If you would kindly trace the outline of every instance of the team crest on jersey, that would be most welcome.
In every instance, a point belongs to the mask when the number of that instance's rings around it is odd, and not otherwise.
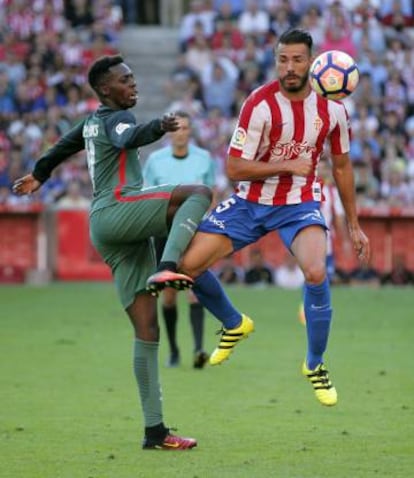
[[[316,131],[319,132],[321,129],[323,125],[323,123],[322,119],[318,116],[317,115],[313,123],[314,126]]]
[[[115,130],[118,135],[120,135],[127,129],[131,127],[131,125],[129,124],[124,123],[120,123],[116,126]]]
[[[231,143],[231,147],[242,150],[246,141],[247,137],[247,133],[245,129],[240,127],[238,127],[235,131],[232,137]]]

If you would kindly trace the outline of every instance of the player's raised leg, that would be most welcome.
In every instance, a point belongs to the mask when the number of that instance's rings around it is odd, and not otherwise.
[[[177,263],[193,236],[200,221],[210,205],[212,197],[212,193],[208,187],[200,185],[198,186],[177,186],[172,193],[167,213],[167,220],[169,227],[169,233],[157,272],[151,275],[147,281],[147,289],[152,295],[156,296],[166,287],[170,287],[181,290],[193,287],[193,279],[189,276],[185,274],[177,272]]]

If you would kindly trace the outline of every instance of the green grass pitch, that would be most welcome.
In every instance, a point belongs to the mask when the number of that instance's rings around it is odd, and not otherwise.
[[[414,379],[413,368],[414,336],[413,289],[337,288],[333,289],[334,319],[326,361],[339,395],[337,407],[325,408],[318,403],[308,382],[299,374],[305,348],[305,332],[296,318],[300,293],[277,289],[229,288],[228,292],[236,304],[255,319],[256,331],[248,340],[238,346],[229,361],[220,366],[193,371],[190,330],[184,293],[180,298],[179,336],[182,359],[181,368],[167,369],[164,365],[168,353],[163,329],[160,353],[160,366],[167,426],[178,427],[178,434],[198,437],[199,447],[188,452],[141,451],[142,421],[132,370],[132,330],[118,303],[112,284],[54,284],[46,287],[0,286],[0,478],[7,478],[326,478],[406,478],[414,475]],[[205,340],[207,349],[212,351],[217,341],[218,322],[208,315]]]

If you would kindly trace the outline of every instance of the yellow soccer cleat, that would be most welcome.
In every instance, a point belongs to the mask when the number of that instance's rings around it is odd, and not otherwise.
[[[250,318],[243,314],[242,315],[242,322],[237,328],[231,329],[226,329],[224,328],[220,331],[221,337],[218,347],[214,350],[209,359],[209,363],[212,365],[217,365],[228,359],[233,350],[234,346],[241,340],[247,338],[249,334],[254,331],[254,322]]]
[[[332,384],[329,378],[329,374],[327,369],[323,363],[319,364],[314,370],[309,370],[305,361],[302,367],[302,372],[304,376],[306,376],[313,386],[315,394],[320,403],[326,406],[332,406],[336,404],[338,400],[337,393],[335,388]]]

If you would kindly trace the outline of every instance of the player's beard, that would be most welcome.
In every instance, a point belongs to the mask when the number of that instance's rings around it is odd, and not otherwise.
[[[302,76],[296,75],[291,75],[287,74],[282,78],[280,78],[280,82],[284,89],[288,92],[292,93],[296,93],[302,91],[306,86],[308,82],[308,72],[306,72],[306,74]],[[294,78],[300,81],[295,85],[289,84],[288,85],[287,80],[291,78]]]

